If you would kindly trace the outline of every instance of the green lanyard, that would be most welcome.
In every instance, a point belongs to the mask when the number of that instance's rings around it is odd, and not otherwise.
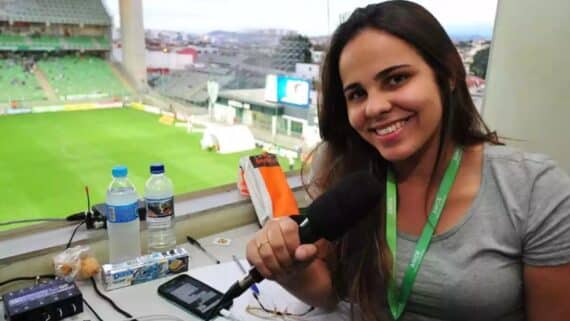
[[[405,308],[413,286],[415,279],[425,255],[429,247],[434,231],[446,202],[447,197],[452,186],[459,168],[462,156],[462,150],[459,146],[455,151],[446,171],[437,193],[431,212],[416,245],[415,251],[410,261],[404,276],[400,291],[397,287],[396,276],[397,266],[396,262],[397,206],[397,190],[395,177],[393,172],[389,169],[387,175],[387,180],[386,191],[387,199],[386,208],[387,212],[386,227],[386,235],[388,246],[391,252],[393,261],[392,273],[393,277],[389,280],[388,295],[388,301],[391,313],[395,321],[401,317]]]

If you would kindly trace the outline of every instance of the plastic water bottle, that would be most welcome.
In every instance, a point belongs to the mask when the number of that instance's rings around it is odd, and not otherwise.
[[[137,210],[138,197],[135,187],[127,178],[128,171],[125,166],[115,166],[112,170],[113,180],[109,186],[106,196],[106,213],[109,244],[109,253],[110,263],[116,263],[135,258],[141,255],[140,238],[139,226],[140,226]]]
[[[172,181],[164,174],[165,169],[163,164],[157,163],[150,166],[151,177],[146,181],[144,195],[146,206],[146,218],[148,229],[148,253],[168,251],[176,246],[176,237],[174,229],[174,210],[173,187]]]

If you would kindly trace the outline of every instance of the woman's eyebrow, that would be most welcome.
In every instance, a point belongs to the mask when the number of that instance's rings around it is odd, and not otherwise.
[[[408,64],[399,64],[401,65],[397,65],[391,66],[382,70],[375,75],[374,79],[377,80],[384,78],[392,72],[397,69],[411,66]],[[359,86],[359,84],[357,83],[353,83],[349,84],[343,88],[343,92],[346,92]]]
[[[401,64],[399,65],[395,65],[382,70],[376,74],[374,78],[375,80],[379,80],[384,78],[388,75],[395,70],[400,69],[398,68],[408,67],[411,65],[407,64]]]

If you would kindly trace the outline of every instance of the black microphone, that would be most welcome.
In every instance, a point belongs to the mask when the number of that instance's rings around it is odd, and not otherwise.
[[[313,243],[322,238],[333,241],[341,237],[360,220],[368,214],[371,209],[378,205],[384,188],[373,175],[365,171],[360,171],[348,175],[328,191],[313,201],[307,209],[307,214],[290,216],[299,224],[299,235],[301,244]],[[218,307],[227,306],[229,302],[243,293],[253,284],[264,280],[263,276],[255,269],[251,269],[247,275],[233,284],[224,295],[215,308],[211,310],[210,316],[217,314]]]

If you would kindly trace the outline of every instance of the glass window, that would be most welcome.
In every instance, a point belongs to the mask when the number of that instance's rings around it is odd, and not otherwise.
[[[283,2],[256,0],[204,1],[192,0],[141,1],[142,8],[133,3],[127,18],[121,19],[118,0],[88,0],[90,5],[48,8],[33,0],[10,1],[0,19],[0,138],[0,163],[3,169],[0,173],[0,222],[19,219],[60,218],[83,210],[88,206],[84,187],[88,187],[91,204],[103,204],[113,165],[123,164],[128,167],[130,177],[141,195],[151,162],[163,162],[178,195],[235,182],[239,157],[263,152],[259,148],[224,155],[200,146],[205,132],[211,124],[227,126],[246,125],[258,141],[270,144],[281,142],[277,152],[304,154],[318,142],[317,102],[320,69],[331,33],[354,9],[374,2],[337,0],[317,1],[294,0]],[[417,0],[440,20],[454,41],[468,71],[468,82],[474,101],[480,106],[484,93],[486,67],[497,0],[467,1],[439,1]],[[282,158],[283,171],[289,171],[288,159]],[[20,226],[0,225],[0,231]]]

